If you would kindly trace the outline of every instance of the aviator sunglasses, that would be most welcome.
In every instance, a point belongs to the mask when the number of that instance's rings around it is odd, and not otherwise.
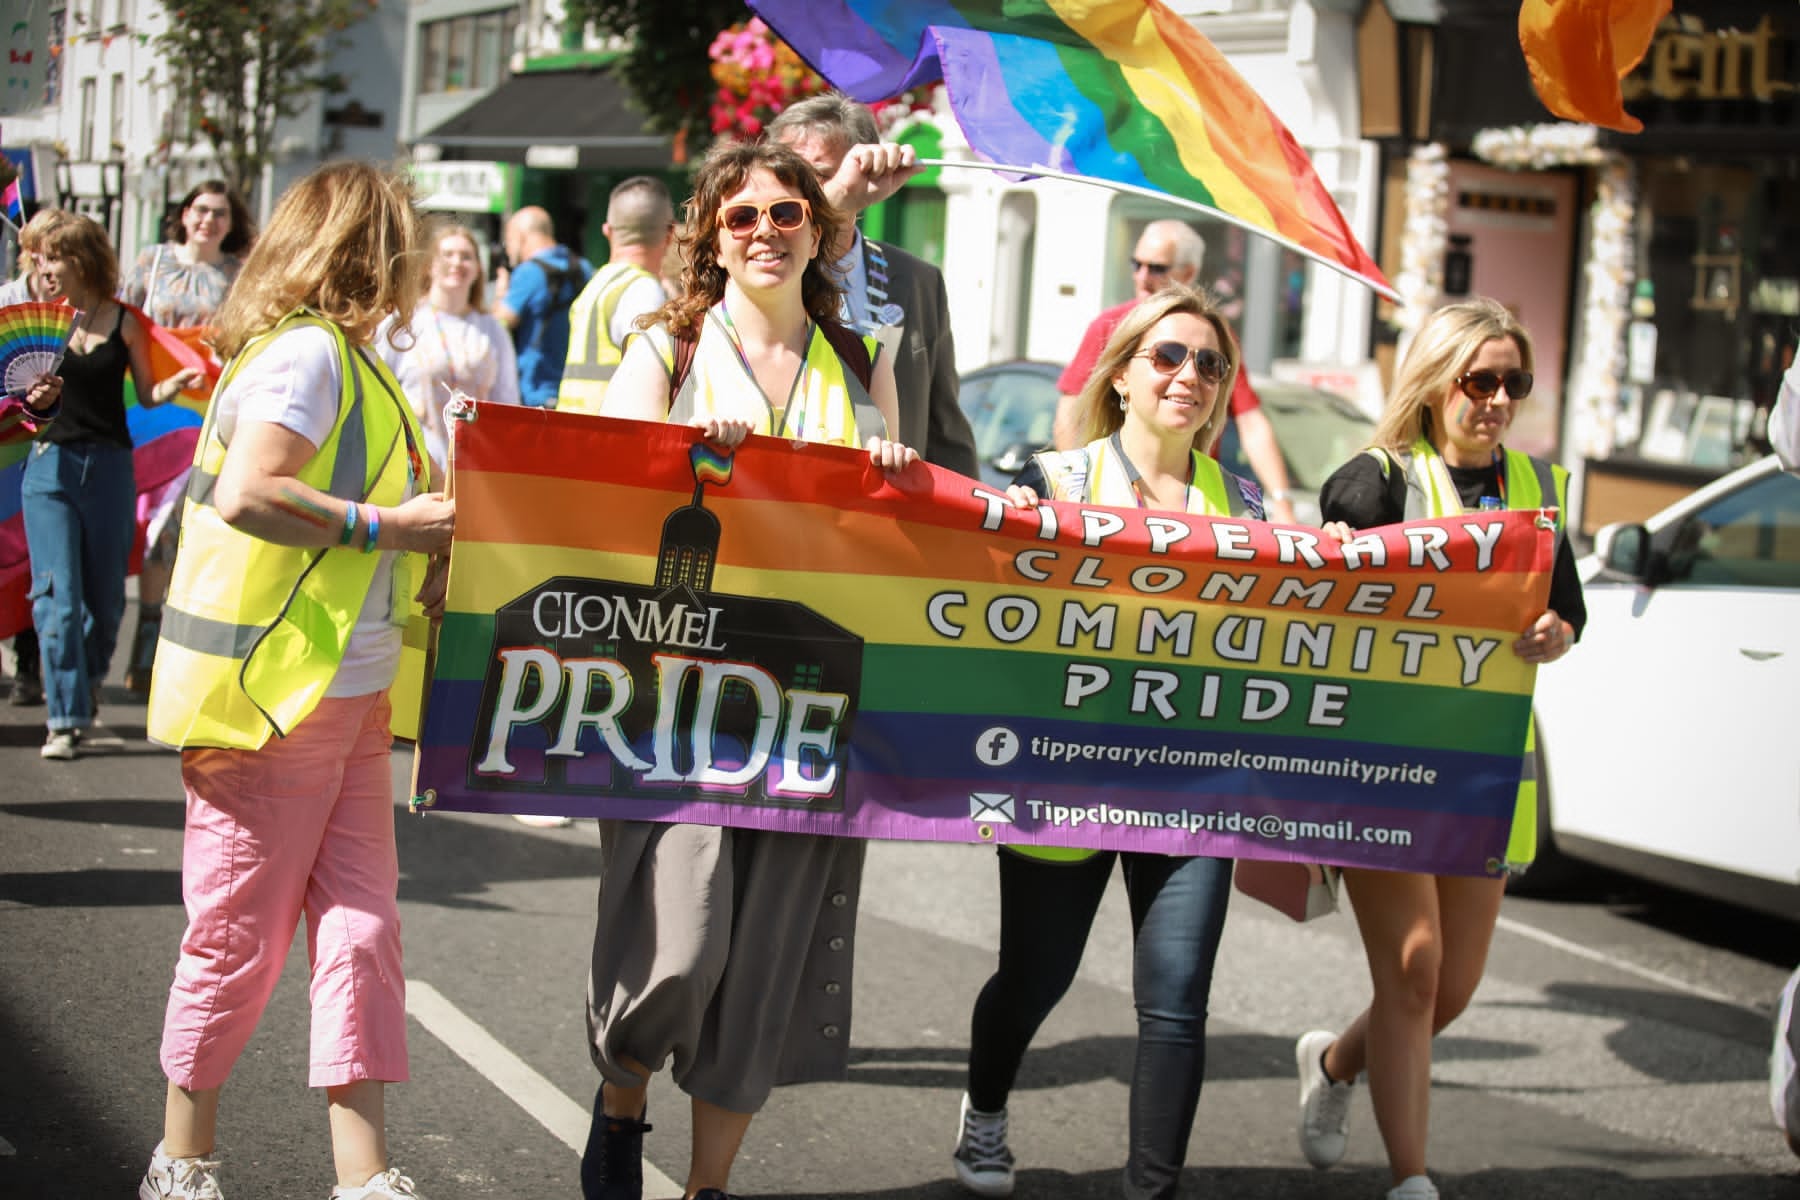
[[[782,198],[761,205],[747,202],[726,205],[720,209],[719,220],[722,227],[734,237],[743,238],[752,234],[760,224],[765,212],[774,229],[781,232],[792,232],[799,229],[811,217],[810,203],[805,198]]]
[[[1176,341],[1160,341],[1132,356],[1149,359],[1152,366],[1159,374],[1175,376],[1192,356],[1197,375],[1207,382],[1216,384],[1222,381],[1231,366],[1230,360],[1220,351],[1212,348],[1190,347]]]
[[[1534,382],[1533,373],[1522,369],[1514,369],[1503,373],[1487,370],[1476,370],[1464,372],[1454,380],[1466,397],[1477,400],[1485,401],[1491,399],[1503,385],[1510,399],[1521,400],[1529,396]]]

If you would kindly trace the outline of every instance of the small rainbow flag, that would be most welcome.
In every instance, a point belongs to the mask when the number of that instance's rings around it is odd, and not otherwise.
[[[941,78],[954,113],[971,147],[991,161],[1025,173],[1067,173],[1126,190],[1163,195],[1198,205],[1392,296],[1391,286],[1357,239],[1293,135],[1212,44],[1159,0],[867,0],[750,0],[751,7],[826,79],[856,100],[875,102]]]
[[[730,482],[732,471],[732,459],[730,455],[719,450],[701,440],[690,449],[690,462],[696,483],[711,483],[722,486]]]

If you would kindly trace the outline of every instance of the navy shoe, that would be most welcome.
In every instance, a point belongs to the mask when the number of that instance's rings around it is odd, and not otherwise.
[[[601,1094],[596,1092],[589,1138],[579,1166],[583,1200],[642,1200],[642,1136],[653,1128],[641,1119],[610,1117],[604,1114]]]
[[[740,1200],[742,1199],[718,1189],[706,1188],[697,1193],[694,1200]]]

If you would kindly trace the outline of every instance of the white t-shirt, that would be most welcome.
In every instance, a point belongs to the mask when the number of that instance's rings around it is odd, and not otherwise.
[[[239,371],[216,399],[220,437],[229,445],[241,421],[274,423],[303,437],[317,449],[328,439],[336,418],[343,380],[333,335],[320,327],[308,325],[286,330]],[[402,646],[402,629],[390,619],[393,607],[393,551],[378,551],[379,563],[337,673],[325,694],[330,697],[350,697],[386,690],[395,677]],[[379,388],[364,396],[364,403],[391,403]],[[409,482],[408,498],[418,489]]]
[[[620,296],[608,329],[613,344],[622,348],[635,327],[636,320],[644,314],[662,308],[667,299],[661,280],[652,275],[635,279]]]
[[[429,453],[441,469],[447,464],[447,432],[443,413],[450,396],[445,386],[464,392],[477,401],[519,405],[518,369],[511,336],[491,314],[472,310],[461,315],[440,311],[422,301],[410,322],[413,338],[410,350],[395,349],[388,335],[396,320],[391,316],[383,321],[374,338],[374,351],[394,372],[425,433]]]

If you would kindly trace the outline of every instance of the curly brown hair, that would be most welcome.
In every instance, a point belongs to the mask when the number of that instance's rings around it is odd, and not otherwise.
[[[726,199],[742,188],[753,170],[763,169],[810,203],[812,226],[821,233],[821,247],[835,246],[848,227],[848,219],[830,204],[812,167],[787,146],[766,141],[717,143],[696,172],[693,196],[686,202],[684,223],[676,238],[682,255],[681,295],[636,322],[640,329],[664,322],[673,334],[697,334],[707,311],[723,298],[728,275],[718,259],[719,212]],[[815,322],[839,321],[842,288],[838,268],[821,253],[808,262],[802,277],[802,298],[806,310]]]

